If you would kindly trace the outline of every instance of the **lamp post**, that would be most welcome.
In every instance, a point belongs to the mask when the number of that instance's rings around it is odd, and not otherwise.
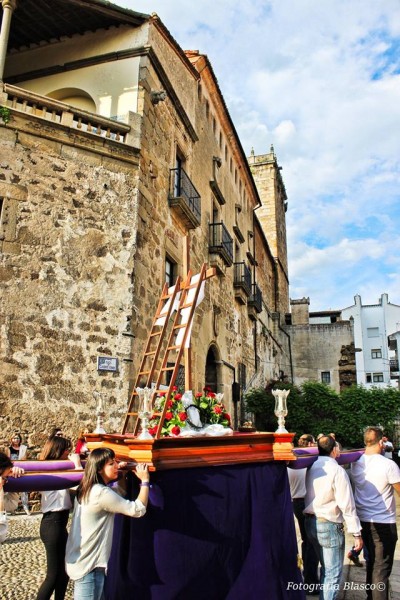
[[[275,399],[275,409],[274,413],[278,420],[278,428],[275,433],[288,433],[285,427],[285,418],[287,415],[287,404],[286,400],[291,390],[272,390],[272,394],[274,395]]]

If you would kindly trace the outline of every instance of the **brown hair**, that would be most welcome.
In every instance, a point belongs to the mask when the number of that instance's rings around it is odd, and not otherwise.
[[[383,437],[383,432],[381,428],[373,426],[369,426],[371,427],[367,427],[364,431],[364,442],[366,447],[371,446],[377,445]]]
[[[4,471],[13,467],[13,464],[10,458],[5,453],[1,452],[0,453],[0,477],[4,472]]]
[[[88,497],[92,488],[95,484],[100,484],[105,485],[103,479],[99,473],[103,468],[108,460],[116,458],[113,450],[109,448],[95,448],[89,455],[86,462],[84,474],[77,491],[77,499],[79,503],[83,502],[88,499]]]
[[[64,437],[56,436],[46,442],[39,457],[40,460],[59,460],[66,451],[70,451],[72,447],[72,444],[70,440]]]

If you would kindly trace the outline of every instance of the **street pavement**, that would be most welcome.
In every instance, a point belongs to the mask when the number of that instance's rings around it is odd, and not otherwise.
[[[0,547],[0,600],[35,600],[40,585],[44,577],[46,566],[45,551],[39,536],[41,513],[32,513],[32,515],[19,514],[10,517],[10,530],[8,538]],[[367,594],[361,589],[365,581],[365,564],[362,568],[352,565],[345,557],[341,595],[339,600],[365,600]],[[400,541],[396,548],[395,560],[391,578],[390,600],[400,600]],[[73,600],[73,587],[70,582],[65,600]],[[346,554],[351,547],[353,539],[351,535],[346,535]],[[400,505],[399,498],[397,498],[398,527],[400,524]],[[242,600],[276,600],[273,598],[253,598],[249,597]],[[315,596],[308,595],[307,600],[313,600]]]
[[[366,574],[365,562],[361,552],[360,561],[363,567],[357,567],[347,559],[347,552],[351,549],[353,542],[353,536],[346,533],[345,557],[344,564],[340,595],[338,600],[366,600],[365,582]],[[400,540],[396,546],[395,557],[390,581],[389,600],[400,600]],[[397,512],[397,528],[399,532],[400,520],[400,497],[395,493],[396,498]],[[301,545],[301,537],[296,523],[296,529],[299,548]],[[307,600],[313,600],[316,596],[307,595]]]

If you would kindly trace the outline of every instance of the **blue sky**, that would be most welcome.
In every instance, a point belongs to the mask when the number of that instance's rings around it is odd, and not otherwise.
[[[337,309],[351,305],[355,294],[360,294],[364,304],[375,303],[383,292],[388,292],[391,303],[400,304],[400,8],[398,0],[245,0],[200,0],[195,4],[186,0],[121,0],[118,4],[141,12],[158,14],[183,49],[198,49],[210,59],[245,151],[249,155],[253,146],[256,154],[266,153],[273,143],[281,167],[289,202],[287,216],[290,288],[290,298],[310,297],[311,310]]]

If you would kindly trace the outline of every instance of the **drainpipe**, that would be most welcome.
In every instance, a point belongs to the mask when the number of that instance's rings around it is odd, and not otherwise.
[[[11,21],[13,11],[16,9],[16,0],[2,0],[3,16],[2,20],[2,24],[0,34],[0,81],[3,81],[5,62],[8,44]]]

